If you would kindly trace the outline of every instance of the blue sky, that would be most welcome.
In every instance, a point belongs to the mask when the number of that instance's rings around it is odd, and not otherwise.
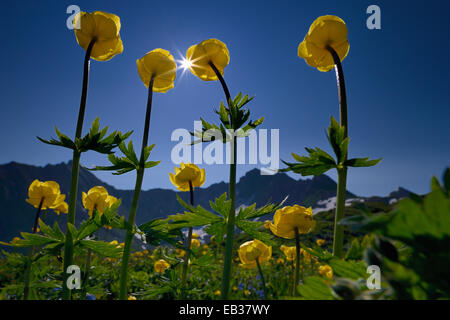
[[[249,1],[146,1],[4,1],[0,15],[2,47],[0,51],[1,77],[0,134],[3,138],[0,164],[12,161],[37,165],[54,164],[71,159],[71,151],[39,143],[35,137],[54,137],[54,125],[70,136],[74,135],[80,96],[84,50],[78,46],[73,31],[66,28],[66,7],[75,3],[84,11],[100,10],[117,14],[122,22],[121,35],[125,51],[108,62],[92,62],[85,125],[85,130],[96,117],[100,116],[102,124],[121,131],[134,130],[132,137],[135,146],[140,146],[142,134],[147,92],[137,73],[136,60],[154,48],[166,48],[179,60],[189,46],[209,38],[218,38],[227,44],[232,59],[225,70],[225,78],[233,96],[240,91],[255,96],[250,106],[254,118],[266,117],[262,129],[280,128],[280,159],[291,160],[290,152],[304,153],[304,146],[317,146],[331,152],[324,133],[331,115],[338,116],[337,90],[334,72],[322,73],[308,66],[297,55],[297,47],[316,17],[327,14],[337,15],[346,21],[349,31],[350,52],[343,64],[347,84],[349,111],[350,156],[382,157],[383,161],[376,167],[349,170],[348,190],[360,195],[384,195],[401,186],[420,193],[428,192],[430,176],[441,174],[450,161],[450,117],[449,44],[448,37],[450,4],[446,1]],[[174,88],[165,94],[155,94],[149,142],[156,144],[151,159],[163,161],[160,165],[146,172],[143,188],[172,188],[167,172],[174,170],[169,154],[176,143],[170,141],[171,132],[177,128],[193,129],[193,122],[201,116],[208,120],[216,120],[213,110],[224,97],[219,82],[203,82],[188,72],[183,76],[179,72]],[[135,177],[132,172],[118,177],[105,172],[97,176],[118,188],[133,189]],[[366,7],[376,3],[381,9],[381,30],[367,30],[366,25]],[[228,165],[207,166],[207,185],[228,179]],[[90,152],[82,156],[82,165],[107,165],[106,156]],[[245,165],[238,168],[239,177],[254,166]]]

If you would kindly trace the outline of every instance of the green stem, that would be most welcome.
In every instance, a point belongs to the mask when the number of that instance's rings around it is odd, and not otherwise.
[[[335,218],[333,249],[333,255],[339,257],[343,257],[343,250],[344,228],[338,224],[345,215],[345,199],[346,193],[347,171],[347,167],[343,166],[338,168],[337,200]],[[333,58],[335,65],[337,84],[339,95],[340,124],[344,129],[344,138],[348,138],[348,118],[347,101],[344,75],[342,65],[339,57],[335,50],[331,46],[327,46],[327,50],[329,51]]]
[[[338,169],[337,199],[335,219],[334,237],[333,246],[333,255],[338,256],[336,257],[343,258],[343,246],[344,230],[344,226],[339,225],[340,220],[344,217],[345,213],[345,205],[346,187],[347,173],[347,169],[348,168],[345,167]]]
[[[291,290],[287,290],[291,292],[291,296],[294,296],[294,281],[295,265],[294,260],[292,260],[290,265],[289,280],[289,289]]]
[[[90,64],[90,57],[92,49],[97,39],[94,37],[91,41],[86,51],[84,62],[83,77],[82,91],[75,137],[75,141],[81,137],[87,98],[88,84]],[[77,196],[79,169],[79,165],[81,154],[78,150],[74,150],[73,152],[71,181],[69,207],[67,224],[71,224],[75,225],[75,216]],[[71,296],[71,291],[67,286],[68,275],[66,272],[67,268],[73,263],[73,239],[67,227],[66,235],[66,239],[64,253],[63,282],[62,289],[63,287],[63,300],[70,300]]]
[[[85,270],[85,274],[82,285],[83,286],[83,290],[81,295],[81,299],[83,299],[86,297],[88,284],[89,277],[90,271],[91,258],[92,252],[90,249],[88,249],[86,257]]]
[[[300,261],[300,242],[298,228],[295,228],[295,232],[296,252],[296,262],[294,278],[293,295],[293,296],[297,295],[297,288],[299,281]]]
[[[233,243],[235,224],[235,199],[236,177],[237,147],[235,135],[233,131],[233,136],[230,148],[232,153],[231,157],[229,187],[229,197],[231,200],[231,205],[227,224],[226,247],[225,245],[224,265],[222,283],[221,298],[225,300],[228,296],[230,284],[231,269],[232,263],[232,257]],[[222,86],[227,102],[229,109],[230,107],[231,97],[225,81],[222,75],[211,60],[209,64],[218,78]],[[231,120],[231,127],[233,127],[232,118]]]
[[[124,249],[120,273],[120,290],[119,299],[125,300],[127,296],[127,271],[131,247],[134,235],[133,229],[142,185],[145,168],[144,149],[147,148],[150,123],[152,105],[153,89],[153,83],[154,79],[152,75],[148,89],[148,96],[144,130],[139,167],[137,171],[135,187],[131,206],[128,219],[129,228],[126,233]]]
[[[262,270],[262,269],[259,262],[259,258],[255,260],[257,261],[256,262],[261,279],[263,286],[264,295],[264,299],[267,299],[268,297],[267,292],[266,285],[264,277]]]
[[[84,299],[86,297],[88,284],[89,277],[90,271],[91,260],[92,252],[90,249],[88,249],[86,257],[85,269],[85,273],[82,284],[83,289],[81,294],[81,298]],[[95,203],[94,207],[93,214],[90,218],[91,219],[98,214],[97,210],[97,206]]]
[[[230,211],[228,217],[227,230],[225,250],[224,261],[224,266],[222,282],[222,289],[221,293],[224,300],[228,298],[229,289],[230,285],[230,281],[232,261],[233,241],[234,237],[235,221],[235,199],[236,177],[236,162],[237,158],[236,155],[237,149],[236,136],[234,136],[231,142],[232,158],[232,162],[230,165],[230,177],[229,192],[229,196],[231,200],[231,204]]]
[[[34,251],[34,246],[32,246],[29,251],[28,256],[26,262],[24,277],[24,300],[28,300],[29,294],[31,271],[32,258]],[[36,233],[37,231],[38,224],[39,218],[41,212],[44,199],[44,197],[43,197],[40,202],[38,206],[36,214],[32,233]]]
[[[186,283],[187,277],[188,268],[191,250],[191,246],[193,229],[192,227],[189,227],[187,240],[185,246],[185,253],[183,266],[182,273],[181,284],[182,282],[182,287],[184,287]],[[193,182],[189,181],[190,197],[190,203],[193,207],[194,203],[194,195],[192,183]]]

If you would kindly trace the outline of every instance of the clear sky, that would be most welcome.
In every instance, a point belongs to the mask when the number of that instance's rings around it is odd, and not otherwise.
[[[230,63],[225,70],[225,78],[233,96],[240,91],[255,96],[250,106],[254,118],[265,115],[264,129],[280,129],[280,158],[291,161],[290,152],[304,153],[304,146],[320,147],[332,153],[324,133],[331,115],[338,117],[337,89],[334,71],[322,73],[308,66],[297,55],[297,47],[316,17],[327,14],[340,16],[348,24],[350,51],[343,64],[347,84],[349,112],[350,156],[382,157],[383,161],[374,168],[349,169],[348,189],[359,195],[384,195],[401,186],[420,193],[428,192],[430,176],[440,175],[450,163],[450,102],[449,60],[450,2],[442,0],[414,1],[300,1],[241,0],[237,1],[55,1],[8,1],[2,1],[0,20],[1,51],[0,106],[1,164],[13,161],[36,165],[55,164],[72,159],[70,150],[42,144],[35,137],[54,137],[54,125],[70,136],[74,136],[80,98],[84,50],[77,44],[73,31],[66,28],[67,7],[75,3],[84,11],[100,10],[117,14],[122,22],[121,35],[125,51],[108,62],[92,61],[85,125],[85,130],[96,117],[100,115],[101,123],[122,131],[135,130],[132,139],[138,150],[141,142],[147,92],[137,73],[136,60],[154,48],[163,48],[172,52],[176,59],[184,55],[188,47],[209,38],[217,38],[226,43],[230,52]],[[193,122],[201,116],[208,120],[217,120],[213,110],[224,97],[219,82],[205,82],[188,73],[183,76],[179,72],[174,88],[165,94],[155,94],[150,131],[150,142],[156,145],[151,159],[163,161],[159,166],[146,171],[143,188],[172,188],[168,174],[174,167],[170,159],[171,150],[177,144],[169,139],[175,128],[193,129]],[[134,188],[135,174],[114,176],[109,173],[98,173],[98,177],[118,188],[129,189]],[[381,8],[381,30],[367,30],[366,25],[366,8],[375,3]],[[228,179],[228,165],[207,166],[207,185]],[[90,152],[82,156],[82,164],[88,166],[109,164],[105,156]],[[245,165],[238,168],[239,177],[254,166]]]

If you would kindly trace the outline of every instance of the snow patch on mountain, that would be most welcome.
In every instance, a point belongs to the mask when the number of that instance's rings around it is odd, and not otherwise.
[[[316,214],[320,212],[331,210],[335,208],[336,208],[336,201],[337,197],[332,197],[327,199],[318,201],[315,208],[313,208],[313,214]],[[351,199],[346,199],[345,206],[350,206],[354,203],[358,203],[357,202],[361,203],[365,201],[365,199],[361,198],[349,198]]]

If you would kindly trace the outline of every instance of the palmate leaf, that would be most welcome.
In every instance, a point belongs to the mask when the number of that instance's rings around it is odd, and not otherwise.
[[[101,130],[100,129],[98,116],[94,121],[92,125],[89,133],[82,138],[75,140],[75,144],[79,152],[85,152],[90,150],[105,154],[109,154],[112,153],[112,150],[117,147],[132,134],[132,131],[123,134],[119,131],[115,131],[106,137],[105,136],[109,127],[106,127]]]
[[[324,173],[333,168],[337,167],[335,160],[326,152],[319,148],[312,149],[310,148],[305,148],[308,152],[310,156],[300,156],[294,153],[291,154],[298,163],[289,163],[282,160],[282,162],[289,167],[281,170],[279,170],[283,172],[290,171],[306,176],[312,175],[316,176]]]
[[[37,137],[37,139],[44,143],[48,144],[53,145],[64,147],[72,150],[76,150],[76,146],[74,142],[66,135],[61,133],[55,125],[55,131],[58,137],[58,140],[52,138],[48,140],[43,139],[39,137]]]
[[[138,227],[139,230],[144,233],[146,242],[151,245],[157,246],[161,244],[162,242],[166,242],[176,246],[178,246],[178,241],[182,236],[180,229],[170,229],[166,219],[153,219],[148,222],[143,224]]]
[[[236,226],[251,237],[255,239],[257,239],[269,245],[274,245],[272,246],[278,245],[278,242],[273,240],[273,236],[267,232],[263,232],[259,231],[264,225],[264,222],[256,221],[252,221],[241,219],[237,219],[236,222]]]
[[[283,163],[287,165],[287,168],[278,171],[285,172],[292,171],[303,176],[308,176],[313,175],[315,176],[323,174],[332,168],[353,167],[366,167],[373,166],[380,162],[382,159],[370,160],[367,158],[361,158],[347,159],[348,151],[349,138],[345,136],[345,128],[341,126],[332,116],[331,119],[331,123],[328,129],[327,137],[336,156],[336,159],[320,148],[305,148],[309,155],[307,156],[300,156],[292,152],[293,157],[298,163],[290,163],[282,160]]]
[[[121,204],[121,199],[118,199],[112,206],[104,210],[103,214],[99,214],[98,211],[94,211],[92,216],[89,220],[84,220],[76,232],[74,236],[74,240],[81,240],[91,235],[101,228],[106,225],[110,226],[116,229],[126,229],[125,218],[118,215],[117,211]]]
[[[46,236],[59,240],[64,241],[65,237],[64,233],[63,233],[59,227],[58,223],[55,220],[54,227],[52,228],[50,227],[43,222],[43,220],[39,219],[39,227],[42,233]]]
[[[198,144],[196,143],[215,141],[219,136],[224,144],[232,140],[234,136],[239,137],[247,137],[251,132],[251,130],[262,124],[264,120],[264,116],[254,121],[250,120],[250,110],[243,107],[254,98],[247,95],[243,97],[241,92],[234,99],[230,99],[229,103],[229,107],[226,107],[223,102],[221,102],[218,110],[214,112],[219,115],[220,124],[219,125],[205,121],[203,118],[200,118],[202,125],[202,129],[199,131],[191,132],[191,135],[200,139],[198,139],[191,144]]]
[[[124,155],[124,157],[118,157],[113,154],[109,154],[108,158],[112,165],[113,166],[97,166],[93,168],[87,168],[88,170],[95,171],[116,171],[111,174],[116,175],[120,175],[134,170],[138,170],[140,166],[140,162],[138,159],[131,140],[130,140],[127,147],[124,142],[119,143],[119,148]],[[145,168],[150,168],[158,165],[161,161],[146,161],[149,157],[151,152],[155,145],[153,143],[152,145],[145,147],[143,151],[142,160],[145,164],[144,165]]]
[[[10,242],[9,243],[1,242],[0,243],[4,245],[16,247],[23,247],[44,246],[53,243],[58,243],[61,241],[47,236],[37,234],[22,232],[20,233],[23,239],[17,239]]]
[[[60,229],[56,221],[54,225],[53,229],[47,225],[39,218],[39,225],[42,235],[38,234],[28,233],[21,233],[23,239],[14,240],[8,243],[0,242],[0,244],[16,247],[23,247],[44,246],[48,246],[49,248],[53,248],[57,246],[62,246],[65,241],[65,236]]]
[[[216,198],[214,202],[210,201],[210,207],[215,213],[210,212],[199,205],[195,207],[187,204],[177,195],[178,202],[188,211],[182,214],[170,215],[167,220],[169,230],[191,227],[199,227],[204,226],[207,233],[216,237],[217,241],[222,241],[226,233],[227,223],[231,206],[231,200],[227,200],[227,194],[223,193],[220,197]],[[283,202],[279,204],[268,204],[260,208],[256,208],[256,204],[240,209],[236,217],[235,226],[253,237],[260,240],[271,244],[275,244],[270,234],[259,231],[264,224],[264,222],[248,220],[260,217],[264,215],[269,214],[276,210],[282,205]]]
[[[271,213],[275,211],[281,207],[285,202],[288,198],[288,197],[289,196],[285,197],[281,203],[275,204],[270,203],[263,206],[255,210],[256,204],[243,208],[241,207],[238,214],[236,219],[238,220],[251,219],[257,218]]]
[[[335,153],[339,163],[345,160],[347,155],[348,143],[348,138],[345,138],[345,128],[338,123],[334,117],[331,117],[331,123],[328,129],[327,137]]]
[[[209,225],[222,220],[222,218],[218,215],[214,214],[198,205],[196,208],[186,203],[176,194],[178,201],[182,206],[188,210],[183,214],[170,215],[166,220],[170,221],[169,228],[171,230],[177,228],[195,227]]]
[[[230,212],[231,206],[231,200],[227,200],[227,194],[225,191],[220,197],[215,199],[215,202],[210,201],[210,206],[214,211],[220,215],[225,218],[228,218]]]
[[[107,242],[90,240],[81,240],[80,242],[79,240],[79,245],[84,248],[92,250],[94,252],[103,256],[114,258],[120,258],[124,249],[114,244],[111,244]]]
[[[213,223],[207,226],[206,226],[205,230],[209,235],[214,236],[215,236],[215,238],[218,243],[222,242],[227,232],[227,226],[224,220],[219,220],[221,221],[215,222]]]
[[[60,146],[81,152],[85,152],[90,150],[106,154],[110,154],[114,148],[115,148],[132,134],[132,131],[123,134],[119,131],[112,132],[109,136],[105,137],[108,127],[106,127],[100,130],[99,119],[98,116],[94,121],[90,129],[89,133],[82,138],[78,138],[73,141],[66,135],[60,132],[56,126],[55,129],[58,139],[50,138],[52,139],[47,140],[37,137],[41,142],[48,144]]]

